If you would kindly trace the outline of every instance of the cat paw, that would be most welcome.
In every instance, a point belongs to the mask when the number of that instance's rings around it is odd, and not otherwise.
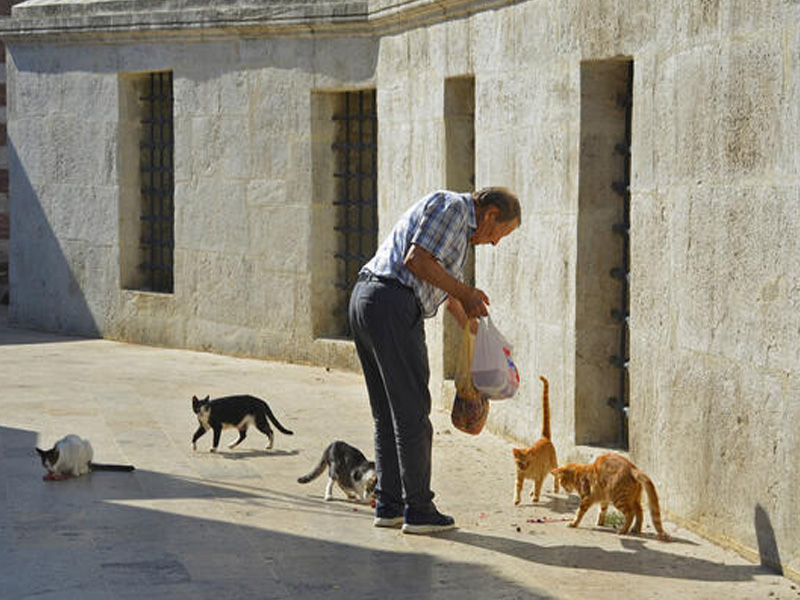
[[[192,450],[195,451],[197,450],[197,447],[195,443],[193,443],[192,446]]]
[[[211,453],[216,453],[217,449],[213,447],[208,451]]]
[[[333,501],[333,496],[326,495],[325,497],[324,495],[324,500],[327,501]]]
[[[672,540],[671,536],[665,532],[662,532],[658,534],[657,539],[661,541],[667,542],[671,542]]]
[[[573,528],[577,527],[577,523],[573,522],[569,522],[567,525],[567,527]]]
[[[519,499],[521,498],[515,498],[514,501],[514,505],[519,505],[521,500]]]

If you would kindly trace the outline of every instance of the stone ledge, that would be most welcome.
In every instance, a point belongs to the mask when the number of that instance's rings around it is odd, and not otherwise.
[[[38,42],[48,38],[63,41],[90,37],[102,41],[112,41],[119,38],[168,37],[228,37],[244,35],[376,35],[475,13],[515,3],[515,0],[279,0],[266,6],[242,0],[228,0],[222,3],[203,0],[156,0],[148,3],[146,11],[137,0],[29,0],[13,7],[11,19],[0,19],[0,39],[7,42]]]

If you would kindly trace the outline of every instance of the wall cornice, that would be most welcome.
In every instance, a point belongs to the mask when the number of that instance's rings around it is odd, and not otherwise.
[[[66,42],[74,41],[111,42],[171,38],[193,40],[200,39],[275,36],[304,37],[380,36],[517,3],[520,0],[331,0],[323,1],[285,0],[255,5],[246,1],[211,2],[206,0],[155,0],[145,3],[140,0],[84,1],[53,0],[49,2],[33,1],[14,5],[11,18],[0,20],[0,38],[7,43],[39,43],[43,41]]]

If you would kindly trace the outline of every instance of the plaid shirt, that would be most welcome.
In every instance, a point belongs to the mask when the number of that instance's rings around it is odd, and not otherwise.
[[[401,283],[413,289],[425,318],[434,317],[439,306],[445,299],[447,293],[412,274],[402,262],[412,243],[430,251],[446,271],[458,280],[462,280],[470,237],[477,227],[474,205],[471,194],[464,194],[447,191],[437,191],[420,200],[404,214],[378,249],[374,257],[362,268],[378,276],[397,279]]]

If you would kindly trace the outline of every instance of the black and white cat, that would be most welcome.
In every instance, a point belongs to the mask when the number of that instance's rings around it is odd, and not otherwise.
[[[334,482],[343,490],[350,499],[359,499],[364,500],[372,496],[377,480],[374,461],[368,461],[361,451],[343,441],[333,441],[323,452],[321,459],[311,472],[299,478],[298,483],[305,484],[319,477],[327,466],[328,470],[328,480],[324,496],[325,500],[329,501],[333,499],[332,491]]]
[[[52,449],[44,450],[37,447],[36,451],[41,459],[42,464],[48,472],[47,479],[63,479],[74,476],[75,477],[99,470],[129,472],[134,470],[133,465],[122,465],[93,463],[93,449],[89,441],[74,434],[69,434],[55,443]]]
[[[221,432],[226,428],[234,428],[238,430],[239,436],[237,440],[228,445],[231,449],[237,446],[245,439],[248,426],[252,424],[269,438],[267,449],[272,449],[274,441],[274,434],[268,421],[272,421],[278,430],[287,435],[293,435],[293,432],[283,427],[276,418],[265,401],[250,395],[235,395],[212,399],[207,395],[205,399],[192,398],[192,406],[200,424],[192,439],[192,447],[196,451],[196,441],[209,429],[213,431],[213,440],[211,452],[215,452],[219,444]]]

